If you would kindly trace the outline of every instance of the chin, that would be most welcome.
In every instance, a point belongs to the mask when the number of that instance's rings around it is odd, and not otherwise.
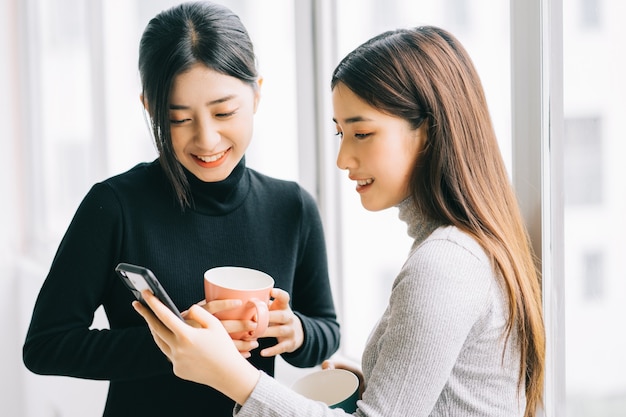
[[[372,212],[376,212],[384,210],[388,208],[389,208],[389,206],[373,203],[365,201],[362,200],[361,203],[364,208],[368,211]]]
[[[227,178],[228,175],[219,174],[214,172],[212,173],[208,173],[196,170],[192,171],[190,170],[196,178],[203,182],[218,182],[223,180]]]

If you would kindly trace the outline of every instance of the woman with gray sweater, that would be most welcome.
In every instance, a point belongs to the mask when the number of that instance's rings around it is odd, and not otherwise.
[[[335,123],[341,143],[336,165],[349,172],[365,209],[375,211],[398,206],[400,216],[414,242],[406,261],[394,283],[387,308],[369,339],[362,358],[364,388],[355,416],[515,416],[534,417],[541,402],[545,354],[545,339],[541,305],[540,280],[518,206],[499,150],[481,83],[469,56],[453,35],[439,28],[428,26],[382,33],[354,50],[336,68],[331,82]],[[194,326],[181,322],[153,297],[144,294],[155,314],[135,302],[135,307],[150,325],[156,343],[172,362],[177,376],[213,387],[236,401],[234,416],[339,416],[347,413],[305,398],[249,365],[236,350],[219,321],[199,306],[192,306],[186,317]]]

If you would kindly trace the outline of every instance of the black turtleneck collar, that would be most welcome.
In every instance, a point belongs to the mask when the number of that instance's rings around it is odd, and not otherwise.
[[[183,167],[186,176],[189,183],[193,199],[191,210],[209,215],[221,215],[229,213],[241,205],[245,198],[249,190],[250,183],[248,175],[246,174],[245,155],[226,179],[216,182],[205,182],[201,180],[189,171]]]

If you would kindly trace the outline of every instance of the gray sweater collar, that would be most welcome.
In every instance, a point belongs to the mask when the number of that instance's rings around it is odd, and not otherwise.
[[[397,205],[399,211],[398,215],[399,219],[407,224],[407,232],[410,237],[414,239],[413,248],[421,243],[436,229],[443,224],[430,218],[417,209],[411,197],[408,197]]]

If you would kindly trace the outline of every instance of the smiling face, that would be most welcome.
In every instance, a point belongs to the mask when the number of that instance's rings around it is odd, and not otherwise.
[[[371,211],[377,211],[396,206],[409,195],[409,182],[416,158],[426,136],[425,123],[417,129],[412,129],[408,121],[381,112],[367,103],[340,82],[334,88],[332,94],[335,121],[338,133],[342,138],[337,161],[337,167],[348,171],[349,178],[357,182],[356,190],[360,196],[363,207]]]
[[[219,73],[201,64],[195,64],[190,70],[176,76],[171,89],[169,114],[171,127],[172,144],[177,160],[200,180],[208,182],[225,180],[242,158],[251,141],[253,129],[253,118],[259,99],[260,81],[258,88],[254,89],[248,84],[234,77]]]

